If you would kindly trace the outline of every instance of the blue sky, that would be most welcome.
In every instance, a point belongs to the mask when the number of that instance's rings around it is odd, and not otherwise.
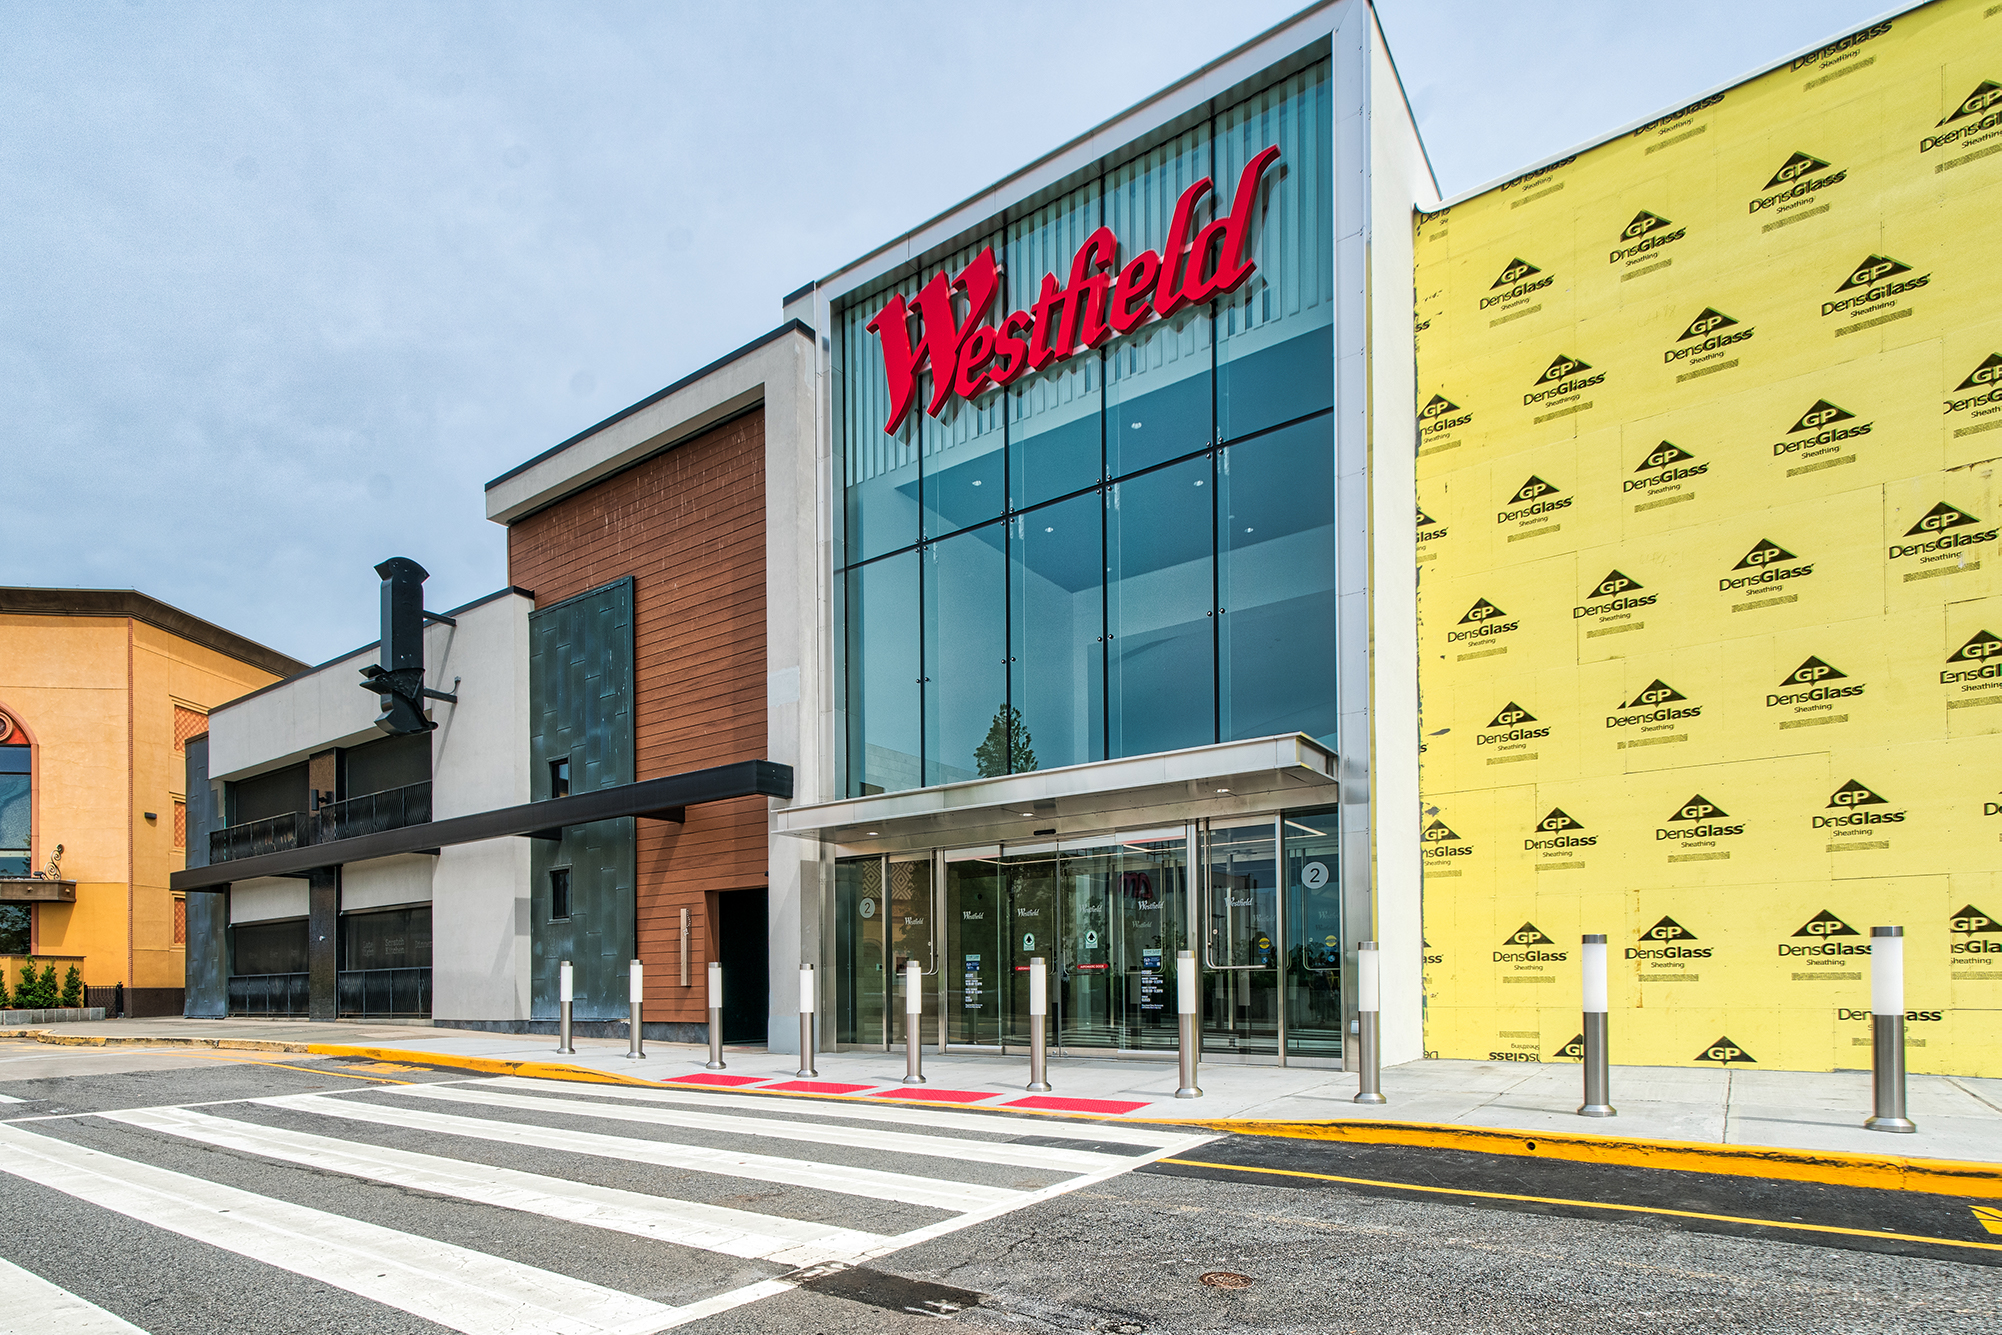
[[[0,583],[135,588],[312,662],[375,638],[375,561],[408,554],[432,571],[428,605],[441,610],[505,584],[504,531],[482,518],[483,482],[777,324],[780,296],[952,204],[1300,8],[1261,0],[1023,5],[1006,21],[994,6],[566,3],[230,4],[183,0],[0,0],[0,466],[9,523]],[[1379,11],[1443,190],[1450,196],[1673,104],[1877,16],[1886,0],[1687,0],[1677,5],[1380,0]]]

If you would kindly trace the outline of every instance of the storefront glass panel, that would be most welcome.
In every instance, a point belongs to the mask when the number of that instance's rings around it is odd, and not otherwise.
[[[889,394],[879,339],[865,327],[881,306],[887,291],[846,308],[841,318],[843,367],[842,388],[843,565],[852,564],[913,545],[919,537],[918,417],[907,417],[895,435],[883,431],[889,412]]]
[[[1299,730],[1332,747],[1337,726],[1334,489],[1332,416],[1323,415],[1232,445],[1219,452],[1217,512],[1221,740],[1237,740]]]
[[[926,537],[941,536],[1003,516],[1006,498],[1004,395],[990,392],[971,400],[953,396],[936,419],[922,410],[929,404],[932,382],[928,374],[920,391],[926,399],[912,409],[912,419],[919,424],[923,532]],[[983,249],[993,248],[997,260],[1002,259],[1003,241],[998,235],[981,239],[939,262],[937,268],[955,276],[964,271]],[[1003,294],[995,293],[984,323],[995,324],[1007,312],[1001,308]],[[969,300],[963,293],[955,293],[954,318],[963,324],[968,317]]]
[[[932,862],[928,854],[921,860],[891,860],[888,865],[888,909],[886,931],[894,982],[886,990],[889,1013],[888,1042],[893,1046],[903,1043],[906,1032],[906,968],[910,961],[919,964],[924,1014],[935,1014],[936,972]],[[936,1041],[930,1026],[921,1026],[921,1038]]]
[[[1104,372],[1099,352],[1081,352],[1040,372],[1026,375],[1006,391],[1010,507],[1019,510],[1096,485],[1102,477],[1102,409]],[[1031,310],[1039,296],[1042,275],[1053,273],[1066,282],[1073,255],[1102,221],[1101,188],[1096,180],[1039,209],[1010,229],[1005,259],[1007,310]]]
[[[885,943],[886,914],[883,893],[883,862],[878,856],[838,862],[835,867],[835,1036],[837,1043],[873,1045],[884,1041]]]
[[[1166,321],[1155,321],[1106,347],[1106,475],[1117,478],[1205,449],[1212,443],[1212,319],[1208,303],[1187,307]],[[1120,241],[1122,261],[1151,250],[1158,255],[1165,246],[1176,203],[1189,186],[1210,172],[1210,136],[1207,124],[1188,131],[1107,175],[1106,220]]]
[[[1267,818],[1257,824],[1209,829],[1204,845],[1205,868],[1204,903],[1206,946],[1203,1023],[1205,1051],[1263,1055],[1278,1053],[1280,1009],[1281,903],[1276,871],[1275,822]]]
[[[1217,439],[1226,442],[1333,406],[1332,314],[1334,285],[1332,180],[1324,165],[1331,160],[1332,102],[1328,65],[1313,66],[1221,114],[1216,123],[1216,176],[1220,192],[1233,189],[1246,162],[1269,146],[1280,147],[1279,168],[1264,175],[1250,230],[1251,255],[1258,267],[1247,282],[1221,303],[1217,315]]]
[[[923,549],[925,771],[927,784],[943,784],[1010,773],[1007,649],[1005,526],[999,522],[931,544]]]
[[[1131,756],[1215,742],[1212,466],[1206,455],[1117,483],[1108,497],[1107,564],[1113,575],[1107,597],[1107,690],[1111,756]]]
[[[1016,732],[1011,742],[1010,770],[1016,772],[1076,764],[1104,758],[1103,547],[1101,500],[1094,492],[1018,516],[1013,524],[1009,549],[1009,685]]]
[[[1286,1052],[1289,1056],[1335,1058],[1342,1056],[1343,1018],[1341,983],[1343,944],[1338,853],[1338,809],[1331,807],[1287,813],[1281,826],[1286,868],[1286,912],[1287,971],[1285,1009]]]
[[[944,955],[947,1043],[998,1047],[1001,1041],[1003,1011],[1011,984],[1004,982],[1009,955],[1003,943],[1009,929],[1004,872],[997,856],[955,857],[949,854],[945,863]]]
[[[847,752],[849,796],[915,788],[921,785],[922,674],[921,637],[913,633],[919,625],[919,555],[914,551],[882,559],[849,572],[846,578]]]

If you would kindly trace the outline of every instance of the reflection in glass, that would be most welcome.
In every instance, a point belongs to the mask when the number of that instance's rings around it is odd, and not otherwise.
[[[919,556],[913,551],[883,559],[847,573],[846,644],[848,796],[920,787],[921,692],[920,636],[913,633],[919,625]]]
[[[1098,351],[1079,353],[1040,372],[1031,371],[1007,390],[1011,506],[1018,510],[1094,485],[1102,475],[1102,365]],[[1010,228],[1005,261],[1007,310],[1033,310],[1044,274],[1055,274],[1058,284],[1067,283],[1072,256],[1101,221],[1100,189],[1096,180],[1043,207]]]
[[[1203,1012],[1204,1044],[1209,1049],[1268,1055],[1277,1051],[1278,1019],[1279,907],[1273,823],[1265,820],[1255,825],[1209,831],[1205,844],[1205,926],[1210,974],[1206,979]]]
[[[1211,364],[1211,315],[1207,303],[1186,308],[1167,321],[1153,321],[1128,337],[1115,339],[1106,349],[1106,431],[1107,475],[1116,478],[1206,448],[1212,441]],[[1175,206],[1184,190],[1210,172],[1209,128],[1205,123],[1112,172],[1107,178],[1106,219],[1119,239],[1122,265],[1145,251],[1163,251]],[[1214,215],[1206,203],[1190,224],[1190,236]]]
[[[1211,465],[1207,455],[1117,483],[1109,493],[1107,547],[1112,579],[1107,589],[1110,755],[1130,756],[1215,742]]]
[[[1221,190],[1232,190],[1245,163],[1269,145],[1281,148],[1279,164],[1261,178],[1261,197],[1252,218],[1250,254],[1258,267],[1248,281],[1220,305],[1217,324],[1217,438],[1227,441],[1332,407],[1334,374],[1331,335],[1334,291],[1332,180],[1324,167],[1331,158],[1331,98],[1328,65],[1322,62],[1222,113],[1216,126],[1216,179]]]
[[[925,783],[941,784],[1010,773],[1007,685],[1005,525],[996,523],[931,544],[924,549]]]
[[[1222,739],[1231,740],[1300,731],[1332,746],[1336,729],[1335,495],[1332,418],[1325,415],[1226,448],[1219,455],[1218,501],[1220,710]]]
[[[1017,516],[1012,525],[1009,553],[1011,655],[1010,699],[1019,716],[1020,737],[1010,757],[1013,772],[1075,764],[1103,758],[1104,707],[1101,501],[1094,492]]]
[[[1006,965],[1002,979],[1001,1041],[1008,1046],[1028,1046],[1031,1027],[1029,1008],[1031,958],[1042,956],[1055,993],[1059,918],[1056,902],[1057,859],[1053,850],[1049,853],[1012,858],[1003,866],[1003,908],[1007,929],[1003,943]],[[1053,1027],[1055,1016],[1045,1016],[1044,1023]]]
[[[1336,1058],[1342,1054],[1343,1014],[1340,983],[1343,956],[1338,849],[1338,808],[1286,812],[1281,825],[1285,851],[1288,953],[1286,987],[1287,1053],[1292,1056]]]

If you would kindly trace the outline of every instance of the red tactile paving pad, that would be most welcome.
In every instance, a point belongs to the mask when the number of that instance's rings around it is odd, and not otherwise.
[[[912,1087],[879,1091],[869,1097],[959,1103],[972,1103],[998,1096],[996,1091],[975,1091],[940,1089],[925,1087]]]
[[[698,1073],[685,1076],[666,1078],[662,1083],[692,1084],[730,1087],[757,1084],[765,1078],[711,1073]]]
[[[1046,1096],[1035,1096],[1012,1101],[1002,1106],[1006,1107],[1082,1113],[1123,1114],[1149,1106],[1148,1102],[1083,1099]]]
[[[850,1094],[872,1089],[877,1086],[866,1084],[833,1083],[802,1080],[795,1080],[763,1086],[763,1092],[779,1091],[818,1094]]]

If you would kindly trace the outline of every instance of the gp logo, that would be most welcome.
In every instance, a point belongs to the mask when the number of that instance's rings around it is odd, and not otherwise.
[[[2002,933],[2002,925],[1970,904],[1949,919],[1951,931],[1964,934]]]
[[[1816,429],[1838,418],[1851,416],[1842,410],[1831,405],[1827,407],[1811,410],[1800,419],[1800,428]]]
[[[1727,1037],[1721,1037],[1700,1052],[1694,1060],[1701,1062],[1713,1062],[1724,1065],[1736,1063],[1756,1064],[1756,1060],[1742,1048]]]
[[[1630,241],[1641,237],[1649,232],[1668,225],[1668,220],[1643,210],[1621,231],[1622,241]]]
[[[1673,920],[1666,917],[1659,922],[1641,933],[1641,939],[1669,942],[1686,939],[1691,940],[1695,939],[1694,935]]]
[[[1575,358],[1561,356],[1552,362],[1540,379],[1542,381],[1560,380],[1581,369],[1588,369],[1586,364]]]
[[[1511,727],[1529,717],[1528,711],[1517,708],[1500,711],[1495,717],[1495,725],[1502,727]]]
[[[1719,808],[1709,802],[1692,802],[1680,808],[1676,818],[1701,821],[1719,813]]]
[[[1694,456],[1667,441],[1663,441],[1657,448],[1646,456],[1635,471],[1639,472],[1650,471]]]
[[[1885,256],[1872,254],[1852,270],[1850,274],[1835,290],[1839,292],[1853,289],[1870,287],[1883,278],[1910,271],[1910,266]]]
[[[1554,1057],[1582,1060],[1585,1054],[1585,1046],[1584,1037],[1582,1033],[1563,1045],[1553,1053]]]
[[[1739,564],[1739,568],[1760,567],[1782,561],[1794,559],[1792,553],[1768,540],[1763,539],[1753,549],[1749,551]]]
[[[1785,684],[1812,685],[1829,678],[1839,678],[1846,675],[1817,658],[1811,658],[1787,677]]]
[[[1458,410],[1458,406],[1441,395],[1436,394],[1419,412],[1420,419],[1428,421]]]
[[[1973,637],[1950,656],[1949,661],[1985,662],[1993,658],[2002,657],[2002,639],[1984,630]]]
[[[1635,580],[1616,571],[1607,576],[1593,591],[1593,596],[1616,596],[1632,588],[1642,587]]]
[[[1647,689],[1637,695],[1634,702],[1637,706],[1658,704],[1676,697],[1676,692],[1665,686],[1660,686]]]
[[[1555,833],[1573,829],[1583,829],[1582,824],[1569,816],[1560,809],[1554,809],[1537,823],[1536,828],[1541,831]]]
[[[1523,278],[1540,271],[1537,267],[1517,258],[1502,270],[1492,288],[1506,287]]]
[[[1835,807],[1853,808],[1866,805],[1887,804],[1887,800],[1853,779],[1831,794],[1828,806]]]

